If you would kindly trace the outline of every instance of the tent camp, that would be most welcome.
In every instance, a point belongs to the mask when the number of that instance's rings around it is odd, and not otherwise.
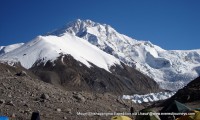
[[[115,116],[110,119],[112,120],[132,120],[132,119],[126,116]]]
[[[190,115],[182,116],[176,119],[177,120],[200,120],[200,111],[195,111],[197,110],[193,111],[194,113],[194,115]]]
[[[150,109],[144,109],[138,112],[140,113],[137,115],[135,120],[160,120],[159,116],[154,114],[153,116],[151,113],[156,113]],[[149,114],[144,114],[147,113]]]
[[[164,106],[162,110],[161,109],[160,113],[186,113],[192,110],[185,105],[175,100],[170,104],[165,106]],[[162,115],[159,117],[163,120],[167,120],[172,119],[172,120],[176,118],[180,117],[180,115],[178,116],[170,115],[166,116],[168,115]]]
[[[193,120],[200,120],[200,111],[195,111],[194,110],[195,114],[193,118]]]
[[[169,105],[167,105],[159,112],[165,112],[166,114],[166,112],[170,113],[174,112],[175,113],[182,113],[190,111],[192,109],[189,108],[185,105],[175,100]]]

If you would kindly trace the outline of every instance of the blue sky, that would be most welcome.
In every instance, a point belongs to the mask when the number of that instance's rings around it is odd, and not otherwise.
[[[148,40],[157,45],[165,49],[171,50],[178,49],[184,50],[193,49],[200,49],[200,0],[0,0],[0,46],[5,45],[21,42],[25,42],[29,41],[38,35],[44,34],[57,28],[59,28],[71,21],[78,19],[90,19],[97,22],[109,24],[119,32],[123,34],[127,35],[138,40]]]

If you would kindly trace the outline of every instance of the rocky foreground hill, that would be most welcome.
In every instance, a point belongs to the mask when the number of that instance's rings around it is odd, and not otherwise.
[[[91,120],[98,119],[100,120],[105,119],[110,119],[112,116],[98,116],[100,115],[92,116],[87,116],[77,115],[77,112],[83,113],[90,112],[106,113],[119,112],[129,112],[130,107],[131,105],[130,101],[122,100],[119,96],[108,93],[101,94],[90,92],[86,92],[82,91],[78,92],[74,91],[67,91],[63,89],[59,86],[55,86],[48,83],[43,82],[36,76],[29,71],[22,68],[17,65],[14,67],[9,66],[4,64],[0,64],[0,115],[4,115],[9,116],[11,120],[30,120],[32,112],[39,111],[41,116],[41,120],[52,120],[75,119],[93,119]],[[144,107],[139,105],[134,104],[134,108],[139,110]]]

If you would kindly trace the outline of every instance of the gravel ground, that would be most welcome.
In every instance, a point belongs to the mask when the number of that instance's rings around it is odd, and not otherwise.
[[[105,119],[106,120],[111,118],[114,112],[119,113],[124,113],[122,112],[128,113],[132,102],[126,100],[122,100],[120,97],[110,93],[106,93],[102,94],[90,92],[78,91],[80,92],[74,91],[65,91],[62,87],[49,84],[42,81],[28,71],[25,70],[19,67],[12,67],[4,64],[0,64],[0,115],[4,115],[8,116],[12,120],[30,120],[32,112],[39,111],[42,120],[61,120],[65,119],[69,120],[72,119],[93,120],[97,119],[101,120]],[[142,105],[132,104],[136,111],[138,111],[144,107]],[[87,115],[91,112],[90,114],[98,113],[101,115]],[[76,114],[80,112],[80,115]],[[107,116],[104,114],[109,114]]]

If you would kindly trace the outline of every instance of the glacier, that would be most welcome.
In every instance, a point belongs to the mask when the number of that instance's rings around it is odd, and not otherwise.
[[[169,98],[175,94],[177,92],[160,92],[156,93],[151,93],[143,95],[133,94],[135,95],[124,95],[123,94],[122,99],[125,99],[133,101],[135,103],[140,103],[138,104],[142,103],[153,102],[163,100],[165,100]]]

